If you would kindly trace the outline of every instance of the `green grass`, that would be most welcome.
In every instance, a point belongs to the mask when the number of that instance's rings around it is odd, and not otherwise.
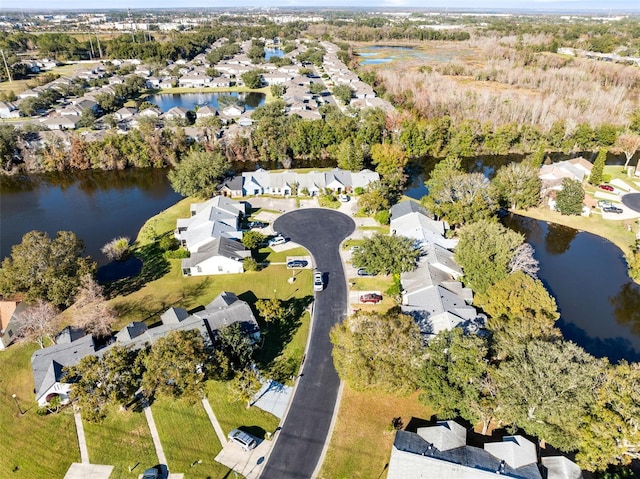
[[[114,465],[113,471],[109,479],[134,479],[145,469],[158,464],[156,453],[144,413],[127,410],[123,410],[113,407],[108,412],[106,419],[100,423],[91,423],[84,420],[84,426],[89,457],[92,464],[99,464]],[[129,472],[128,468],[140,463],[133,472]]]
[[[364,231],[372,231],[377,232],[383,234],[389,234],[390,230],[390,226],[359,226],[358,229]]]
[[[186,477],[197,479],[204,479],[208,477],[223,477],[228,469],[213,459],[221,451],[222,447],[218,439],[201,402],[191,404],[184,400],[177,400],[159,399],[152,404],[152,410],[170,472],[184,473]],[[203,462],[190,466],[194,462],[199,460]]]
[[[39,346],[30,344],[15,344],[0,353],[0,430],[0,436],[3,440],[2,452],[0,456],[0,477],[22,478],[27,479],[39,477],[63,477],[72,462],[79,462],[80,456],[73,416],[70,408],[55,414],[40,416],[36,414],[37,407],[33,392],[33,379],[30,364],[31,355]],[[12,396],[14,393],[20,407],[25,414],[19,415],[18,408]]]
[[[412,417],[429,419],[434,411],[418,402],[417,394],[406,397],[401,397],[375,392],[356,392],[345,386],[340,405],[337,422],[334,430],[326,457],[319,475],[319,479],[365,479],[386,477],[385,465],[388,463],[394,438],[394,431],[389,428],[393,418],[400,417],[406,427]]]
[[[265,438],[267,432],[273,433],[278,426],[279,422],[278,418],[254,406],[247,409],[245,403],[239,402],[230,402],[228,399],[228,387],[226,382],[214,381],[212,380],[207,382],[207,395],[213,410],[225,434],[236,428],[241,427],[245,430],[260,438]]]

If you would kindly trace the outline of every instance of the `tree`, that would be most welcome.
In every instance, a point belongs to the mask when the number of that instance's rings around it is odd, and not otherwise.
[[[111,335],[113,325],[117,319],[116,313],[107,302],[104,296],[102,287],[88,274],[82,277],[76,300],[77,311],[75,315],[76,324],[84,329],[87,333],[99,338]]]
[[[526,274],[535,279],[539,270],[539,262],[535,259],[534,254],[535,252],[533,247],[528,243],[524,243],[517,247],[512,258],[511,259],[508,266],[509,273],[513,273],[517,271],[521,271]]]
[[[128,237],[118,237],[105,244],[101,249],[102,253],[106,256],[108,260],[113,261],[119,261],[123,260],[127,258],[130,252],[129,244],[130,240]]]
[[[228,163],[225,157],[220,151],[210,152],[191,150],[187,156],[173,170],[169,172],[168,177],[174,191],[184,196],[197,196],[203,198],[208,198],[214,195],[219,182],[224,176],[228,167]]]
[[[439,417],[448,418],[462,417],[474,423],[480,420],[484,425],[482,434],[486,433],[495,405],[492,397],[493,387],[488,387],[487,377],[488,363],[486,359],[488,348],[485,339],[478,336],[465,334],[461,328],[454,328],[439,333],[428,341],[425,350],[426,359],[421,377],[422,379],[420,400],[435,408]]]
[[[581,183],[577,180],[573,180],[569,178],[564,178],[562,184],[562,190],[559,191],[556,196],[556,209],[563,215],[578,215],[582,213],[583,203],[585,194]]]
[[[252,369],[246,369],[236,376],[228,385],[230,400],[234,402],[245,402],[247,409],[251,406],[254,397],[261,387],[261,382],[258,372]]]
[[[240,371],[246,369],[250,366],[253,353],[255,348],[253,343],[249,337],[243,331],[240,323],[234,323],[218,330],[217,336],[215,342],[215,346],[216,350],[224,354],[233,371]]]
[[[84,419],[94,422],[104,419],[106,406],[112,403],[123,405],[128,404],[133,398],[140,386],[144,368],[138,351],[129,349],[123,346],[115,345],[100,357],[91,355],[83,357],[76,366],[67,368],[63,381],[73,383],[70,396],[75,403],[82,411]]]
[[[466,226],[461,230],[459,242],[455,250],[455,259],[464,270],[463,282],[477,293],[483,293],[493,284],[507,276],[509,263],[515,254],[516,248],[523,243],[524,237],[520,234],[506,228],[497,222],[483,220]]]
[[[262,76],[260,71],[256,70],[252,70],[246,72],[241,75],[242,80],[247,88],[252,89],[256,89],[261,87],[262,83]]]
[[[258,313],[266,323],[274,323],[282,321],[286,315],[286,311],[282,302],[282,301],[276,298],[269,299],[259,299],[255,304]]]
[[[204,385],[204,377],[203,366],[206,359],[206,355],[202,336],[198,329],[184,331],[173,331],[155,342],[143,359],[145,368],[141,385],[147,397],[153,397],[157,395],[176,398],[183,397],[195,400],[202,396]]]
[[[412,318],[392,310],[384,315],[360,312],[347,318],[332,328],[330,338],[333,345],[332,353],[335,367],[341,379],[357,391],[369,389],[393,393],[409,393],[417,389],[419,371],[421,366],[423,350],[419,329]]]
[[[520,163],[511,163],[500,168],[494,178],[493,183],[496,188],[502,203],[514,209],[522,208],[525,209],[535,206],[539,203],[540,197],[541,180],[538,176],[538,169],[527,162]]]
[[[593,185],[599,185],[603,180],[603,173],[606,160],[607,150],[604,148],[600,148],[596,159],[593,164],[591,172],[589,178],[589,183]]]
[[[58,330],[58,312],[54,305],[43,300],[39,300],[35,303],[27,307],[20,316],[21,320],[18,336],[26,340],[36,342],[42,348],[44,348],[44,341],[47,337],[51,342],[55,343],[54,336]]]
[[[275,98],[280,98],[284,95],[286,91],[286,87],[284,85],[278,84],[273,84],[270,86],[270,90],[272,94]]]
[[[361,171],[364,165],[364,156],[361,145],[357,143],[351,138],[347,138],[339,145],[336,151],[337,164],[339,168],[351,171]]]
[[[339,100],[345,105],[349,105],[352,97],[353,93],[352,89],[347,85],[338,85],[333,88],[333,96]]]
[[[0,168],[6,172],[10,172],[18,147],[18,141],[19,137],[18,132],[12,125],[1,124],[0,127]]]
[[[449,223],[457,225],[477,221],[491,217],[497,210],[498,205],[495,199],[495,194],[488,180],[480,173],[466,173],[461,170],[461,164],[459,158],[447,158],[436,165],[429,180],[425,183],[429,192],[421,201],[427,209],[437,216],[445,218]]]
[[[81,257],[84,248],[83,244],[72,231],[59,231],[53,241],[46,232],[32,231],[24,235],[20,244],[13,246],[11,255],[3,260],[0,276],[0,292],[6,295],[17,293],[25,293],[27,300],[44,299],[58,305],[68,306],[73,302],[80,279],[85,274],[93,274],[96,267],[95,263],[89,258]]]
[[[555,322],[560,316],[557,310],[555,299],[550,296],[542,282],[527,275],[521,271],[517,271],[498,281],[488,288],[486,292],[477,294],[474,301],[490,316],[486,327],[493,333],[493,344],[494,354],[498,357],[503,358],[509,355],[514,346],[525,344],[533,339],[548,339],[561,337],[559,331],[554,328]]]
[[[580,443],[576,461],[581,468],[592,471],[606,469],[609,464],[617,465],[630,463],[632,459],[637,459],[640,454],[640,425],[637,420],[640,416],[640,392],[637,386],[640,382],[640,364],[634,363],[630,364],[624,361],[617,365],[608,367],[597,388],[595,401],[591,404],[588,414],[580,427],[579,436]]]
[[[373,164],[376,165],[376,171],[380,174],[382,181],[392,189],[400,190],[406,181],[406,177],[405,168],[408,162],[408,158],[405,152],[399,145],[395,144],[381,143],[383,144],[373,144],[371,147],[371,156]]]
[[[250,230],[243,234],[242,243],[247,249],[251,250],[255,250],[259,248],[261,244],[263,244],[266,239],[265,235],[259,232],[254,230]]]
[[[564,451],[575,450],[579,443],[578,430],[583,418],[594,399],[598,376],[602,373],[603,364],[571,342],[534,340],[516,347],[510,359],[502,362],[494,372],[494,376],[498,389],[498,402],[500,406],[500,418],[524,429],[527,433],[549,442],[554,446]]]
[[[388,210],[390,206],[390,202],[389,198],[390,194],[388,186],[379,181],[376,181],[368,184],[364,192],[358,197],[358,207],[367,214],[374,214],[380,211]]]
[[[352,258],[353,266],[365,268],[370,272],[376,274],[399,274],[403,272],[413,271],[416,267],[418,259],[421,253],[420,248],[416,245],[414,240],[403,236],[395,235],[386,235],[378,233],[370,237],[363,240],[360,250],[354,252]]]
[[[625,163],[623,169],[627,169],[631,159],[638,149],[640,149],[640,134],[628,132],[620,135],[617,140],[616,144],[617,148],[625,154]]]

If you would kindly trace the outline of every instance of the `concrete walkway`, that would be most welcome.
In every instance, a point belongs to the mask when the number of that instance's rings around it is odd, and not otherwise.
[[[74,408],[74,417],[77,433],[81,459],[81,464],[90,464],[88,450],[86,443],[86,439],[81,416],[79,409]]]
[[[150,408],[151,407],[147,405],[144,409],[145,414],[156,451],[157,456],[158,458],[159,464],[163,464],[168,466],[167,462],[162,446],[152,413]]]
[[[209,403],[208,398],[204,397],[202,400],[202,403],[216,434],[218,437],[223,448],[228,441]]]

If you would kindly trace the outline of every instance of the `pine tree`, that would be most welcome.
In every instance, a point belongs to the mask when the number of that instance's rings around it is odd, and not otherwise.
[[[595,161],[594,162],[589,179],[589,183],[593,185],[599,185],[603,180],[603,172],[606,160],[607,150],[603,148],[601,148]]]

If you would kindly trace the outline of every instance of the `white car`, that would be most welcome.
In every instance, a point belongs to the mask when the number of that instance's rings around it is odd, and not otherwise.
[[[228,434],[228,438],[230,442],[235,443],[241,446],[243,450],[248,451],[255,448],[257,444],[256,438],[249,434],[245,432],[238,429],[234,429]]]
[[[315,272],[314,273],[314,291],[323,291],[324,287],[324,285],[323,276],[321,272],[317,271]]]
[[[339,201],[345,203],[350,201],[350,197],[349,196],[345,194],[341,194],[339,197]]]
[[[281,235],[278,235],[268,241],[268,246],[270,246],[270,247],[279,245],[287,243],[287,239]]]

